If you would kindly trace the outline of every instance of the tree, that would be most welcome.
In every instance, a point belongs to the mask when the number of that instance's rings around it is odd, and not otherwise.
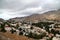
[[[18,29],[19,25],[18,23],[16,26],[16,29]]]
[[[33,27],[30,27],[30,29],[33,29]]]
[[[5,24],[1,24],[1,32],[6,32],[5,27],[4,29]]]

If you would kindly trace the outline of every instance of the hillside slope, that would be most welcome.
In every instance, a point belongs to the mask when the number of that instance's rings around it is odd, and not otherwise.
[[[19,21],[31,21],[32,22],[38,20],[36,21],[40,21],[43,20],[41,21],[46,20],[58,20],[59,22],[60,18],[60,10],[56,10],[58,11],[51,11],[41,14],[35,14],[25,17],[18,17],[10,19],[10,20]]]

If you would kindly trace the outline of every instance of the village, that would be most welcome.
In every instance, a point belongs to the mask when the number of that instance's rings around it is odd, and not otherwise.
[[[0,32],[7,32],[12,34],[16,34],[16,35],[23,35],[23,36],[26,36],[31,38],[34,38],[35,40],[55,40],[56,39],[56,40],[59,40],[60,39],[60,23],[59,22],[48,21],[48,22],[45,21],[45,22],[39,22],[43,24],[38,24],[38,26],[35,25],[32,25],[31,21],[30,23],[21,23],[21,22],[16,22],[16,23],[9,23],[9,22],[5,22],[5,23],[0,22]],[[40,27],[42,25],[42,27]],[[35,24],[37,23],[37,22]],[[45,24],[45,25],[44,24]],[[40,26],[39,25],[40,25]]]

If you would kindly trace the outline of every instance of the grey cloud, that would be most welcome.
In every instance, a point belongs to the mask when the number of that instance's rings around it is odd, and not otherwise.
[[[6,16],[8,13],[9,17],[9,18],[17,16],[25,16],[37,13],[42,13],[49,10],[60,9],[60,5],[58,4],[60,4],[60,0],[0,0],[0,9],[0,14],[2,14],[0,17],[2,16]],[[6,19],[8,17],[7,15]],[[1,11],[2,10],[3,8],[3,11]],[[7,14],[6,15],[6,13],[7,13]],[[13,16],[12,17],[12,15],[13,15]],[[5,18],[4,17],[4,19],[5,19]]]

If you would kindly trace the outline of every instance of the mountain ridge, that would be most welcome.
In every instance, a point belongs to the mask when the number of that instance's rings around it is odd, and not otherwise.
[[[46,20],[55,20],[60,21],[60,10],[55,10],[53,11],[49,11],[42,14],[33,14],[29,16],[23,17],[17,17],[9,19],[8,21],[13,21],[18,22],[23,21],[28,22],[32,21],[31,22],[35,21],[39,21],[43,20],[41,21]]]

